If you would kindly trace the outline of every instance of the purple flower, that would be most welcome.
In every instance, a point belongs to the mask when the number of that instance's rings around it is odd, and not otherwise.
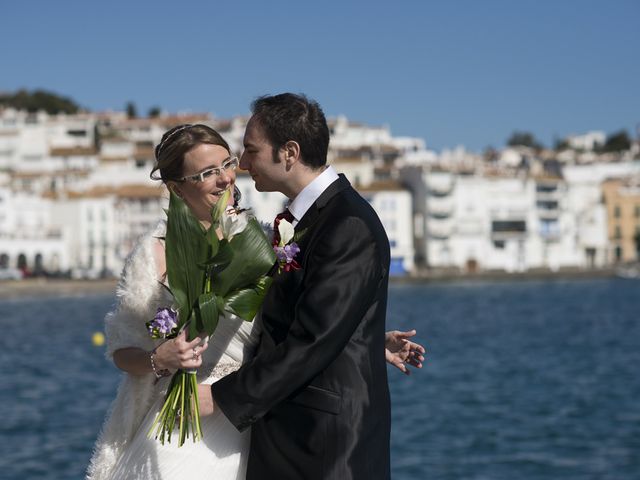
[[[294,242],[290,244],[283,247],[275,246],[274,250],[279,263],[284,264],[289,264],[293,262],[295,257],[300,251],[298,244]]]
[[[283,271],[288,272],[292,270],[297,270],[301,268],[299,264],[295,259],[295,257],[300,251],[299,247],[296,242],[291,242],[293,243],[283,246],[274,246],[274,251],[276,255],[279,266],[279,271]]]
[[[287,263],[291,263],[294,259],[296,255],[300,252],[300,249],[297,243],[293,242],[290,244],[285,246],[284,249],[286,257]]]
[[[177,325],[176,318],[177,320],[177,313],[169,308],[164,307],[162,308],[158,308],[157,312],[153,320],[148,325],[150,333],[155,333],[163,335],[169,334]]]

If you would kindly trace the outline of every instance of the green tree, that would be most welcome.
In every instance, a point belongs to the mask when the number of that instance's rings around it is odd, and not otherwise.
[[[626,151],[631,148],[631,141],[626,131],[622,130],[609,135],[607,138],[604,145],[597,150],[605,152],[617,152]]]
[[[128,101],[125,107],[126,111],[126,113],[128,118],[131,119],[137,118],[137,109],[135,103],[131,101]]]
[[[160,115],[161,111],[160,107],[156,106],[154,106],[150,108],[148,112],[148,117],[151,118],[156,118]]]
[[[34,90],[32,93],[25,89],[21,89],[14,93],[4,94],[0,94],[0,105],[14,108],[20,110],[25,110],[29,112],[44,111],[50,114],[66,113],[69,114],[77,113],[80,109],[79,105],[73,100],[45,90]]]
[[[507,146],[522,146],[532,148],[538,150],[544,148],[542,144],[536,140],[533,134],[529,132],[514,131],[510,137],[507,141]]]
[[[561,151],[568,150],[570,147],[568,140],[565,138],[562,139],[556,138],[554,144],[554,150],[558,152]]]

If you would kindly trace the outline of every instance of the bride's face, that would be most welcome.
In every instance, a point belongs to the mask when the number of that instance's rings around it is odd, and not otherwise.
[[[196,217],[205,224],[210,224],[210,209],[217,203],[223,193],[228,190],[230,191],[229,204],[233,206],[233,193],[236,176],[237,158],[230,156],[229,152],[222,146],[209,144],[200,144],[185,154],[183,168],[183,179],[170,185],[174,192],[181,196]]]

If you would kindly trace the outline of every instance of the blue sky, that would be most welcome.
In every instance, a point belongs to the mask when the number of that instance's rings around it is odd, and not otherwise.
[[[303,92],[320,102],[328,116],[344,114],[353,120],[376,125],[388,124],[393,134],[422,137],[435,150],[462,144],[473,150],[502,146],[513,130],[530,131],[545,144],[552,144],[554,138],[596,129],[611,133],[623,128],[635,136],[640,117],[640,0],[475,0],[322,1],[186,2],[113,0],[109,2],[27,1],[3,2],[0,33],[0,91],[43,88],[71,97],[91,110],[123,109],[127,101],[134,101],[140,114],[157,105],[169,112],[186,111],[211,112],[219,118],[248,113],[250,101],[258,95],[286,91]]]

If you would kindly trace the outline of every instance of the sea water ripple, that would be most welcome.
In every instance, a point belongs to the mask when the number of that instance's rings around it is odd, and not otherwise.
[[[397,285],[390,287],[388,325],[390,329],[417,328],[419,340],[428,347],[428,358],[423,369],[406,377],[390,367],[388,372],[392,401],[392,477],[399,480],[421,478],[448,480],[469,479],[605,479],[636,480],[640,468],[640,377],[636,371],[640,360],[639,281],[612,279],[585,280]],[[21,480],[82,478],[97,434],[114,395],[121,374],[104,356],[104,348],[91,345],[91,334],[102,329],[102,319],[113,303],[112,296],[97,295],[87,297],[1,300],[0,362],[3,378],[0,399],[5,419],[0,425],[0,470],[2,478]]]

